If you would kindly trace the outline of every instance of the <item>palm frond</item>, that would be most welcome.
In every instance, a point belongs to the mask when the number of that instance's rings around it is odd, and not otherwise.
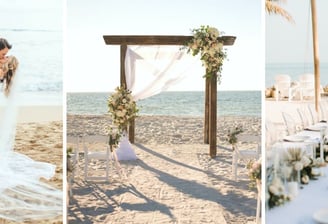
[[[266,5],[265,3],[266,11],[270,14],[274,14],[279,15],[283,17],[289,21],[294,23],[294,21],[291,15],[278,4],[275,2],[280,2],[281,0],[280,1],[278,0],[272,1],[274,0],[266,0]]]

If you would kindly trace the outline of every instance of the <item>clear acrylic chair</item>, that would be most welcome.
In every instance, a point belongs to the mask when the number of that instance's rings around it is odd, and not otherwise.
[[[309,104],[308,107],[311,117],[311,120],[313,125],[319,122],[320,119],[319,116],[318,112],[315,110],[315,106],[311,104]]]
[[[321,115],[321,120],[327,122],[328,122],[328,106],[327,101],[321,101],[319,104]]]
[[[301,121],[302,127],[302,129],[305,129],[310,126],[310,121],[308,121],[313,119],[309,119],[304,110],[300,108],[297,108],[297,111],[299,115]]]
[[[282,112],[283,119],[284,121],[287,134],[288,135],[292,135],[297,133],[298,129],[297,123],[296,122],[292,116],[288,113],[284,112]]]

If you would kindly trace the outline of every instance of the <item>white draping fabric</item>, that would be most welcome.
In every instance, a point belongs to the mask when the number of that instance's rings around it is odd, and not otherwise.
[[[192,71],[197,67],[199,68],[202,65],[198,56],[193,56],[187,53],[186,50],[181,50],[181,46],[171,46],[163,45],[157,46],[151,45],[141,46],[135,45],[137,46],[128,46],[126,54],[125,65],[127,88],[132,91],[132,94],[135,100],[143,99],[157,94],[168,89],[171,86],[183,80],[187,75],[191,75]]]
[[[62,191],[44,182],[41,178],[49,179],[54,176],[56,167],[52,164],[36,161],[22,154],[15,152],[14,150],[18,105],[18,100],[21,74],[16,74],[13,80],[13,85],[9,96],[6,100],[3,114],[0,120],[0,223],[2,219],[17,221],[27,221],[43,219],[48,219],[62,215]]]

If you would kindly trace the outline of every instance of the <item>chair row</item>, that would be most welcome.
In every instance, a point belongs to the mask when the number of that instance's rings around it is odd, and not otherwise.
[[[275,90],[275,98],[277,101],[284,98],[288,98],[288,101],[291,101],[293,99],[298,99],[302,100],[307,97],[313,98],[315,94],[314,79],[314,75],[312,74],[304,74],[299,77],[299,81],[294,81],[292,82],[290,75],[284,74],[280,74],[275,76],[275,82],[274,86]],[[322,87],[320,91],[322,92]]]
[[[297,108],[297,115],[295,116],[288,112],[282,112],[282,115],[284,123],[284,130],[278,130],[276,126],[271,122],[267,120],[265,125],[266,133],[266,144],[267,146],[281,140],[284,136],[289,135],[293,135],[302,130],[304,130],[313,125],[320,122],[328,122],[328,101],[321,101],[319,104],[319,111],[317,112],[314,104],[308,104],[303,107]],[[281,132],[284,131],[284,133]]]

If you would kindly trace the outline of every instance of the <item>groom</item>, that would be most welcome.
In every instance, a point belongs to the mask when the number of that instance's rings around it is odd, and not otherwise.
[[[12,45],[10,45],[8,41],[4,38],[1,38],[0,36],[0,65],[2,66],[7,60],[6,56],[9,51],[12,47]]]

